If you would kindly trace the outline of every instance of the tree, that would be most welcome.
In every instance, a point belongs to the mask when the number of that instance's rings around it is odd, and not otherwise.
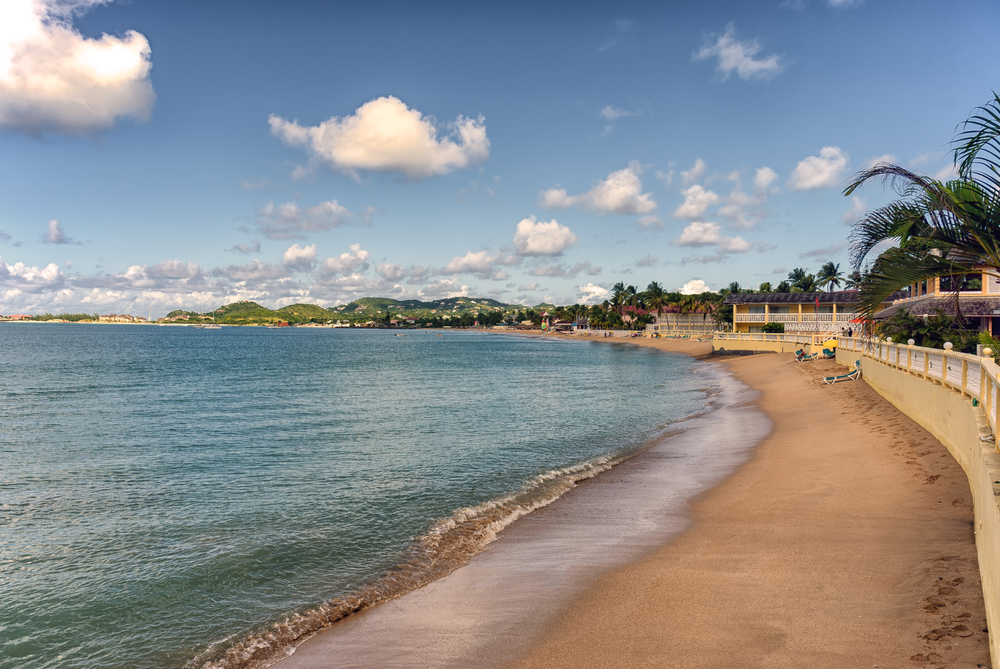
[[[658,317],[662,314],[668,303],[668,297],[663,289],[662,285],[655,281],[651,281],[648,285],[644,295],[645,302],[650,310],[655,310]]]
[[[769,293],[773,292],[771,282],[762,282],[759,286],[758,292],[763,293]]]
[[[892,293],[909,285],[943,276],[971,273],[982,266],[1000,267],[1000,97],[994,92],[993,100],[975,110],[954,140],[954,161],[958,168],[958,178],[944,182],[883,162],[856,174],[844,192],[847,197],[869,181],[878,180],[895,190],[899,199],[868,213],[854,224],[851,253],[855,270],[863,273],[858,311],[870,317]],[[869,263],[868,257],[877,246],[886,242],[895,244]],[[955,292],[956,318],[960,317],[957,308],[958,300]]]
[[[834,287],[839,287],[844,274],[839,270],[839,264],[835,264],[831,261],[827,261],[821,268],[817,274],[817,283],[820,288],[828,286],[831,293]]]

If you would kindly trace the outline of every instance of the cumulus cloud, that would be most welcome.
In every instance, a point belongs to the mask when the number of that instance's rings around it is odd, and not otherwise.
[[[501,265],[512,264],[518,262],[517,258],[505,255],[500,252],[484,251],[473,252],[469,251],[463,256],[453,258],[442,271],[448,274],[457,274],[470,273],[477,274],[481,279],[504,280],[509,278],[509,274],[497,267]]]
[[[736,40],[734,23],[729,23],[726,28],[726,32],[713,40],[709,38],[698,51],[693,54],[692,60],[700,60],[717,58],[717,70],[724,81],[732,74],[736,74],[745,81],[756,80],[769,80],[784,70],[784,65],[780,56],[774,54],[758,57],[762,49],[757,38],[750,40]]]
[[[573,196],[569,195],[565,189],[557,187],[542,192],[539,196],[539,205],[546,209],[561,209],[573,206],[602,215],[611,213],[624,214],[651,214],[657,206],[650,193],[642,193],[642,183],[639,176],[642,172],[641,165],[636,161],[632,161],[627,168],[610,173],[606,179],[598,182],[588,192]]]
[[[680,237],[671,243],[677,246],[691,247],[717,246],[723,251],[733,253],[742,253],[752,248],[752,244],[740,237],[723,237],[720,226],[712,222],[694,221],[685,228]]]
[[[530,292],[538,290],[541,285],[537,282],[531,282],[531,283],[519,285],[517,290],[523,292]]]
[[[298,244],[294,244],[287,249],[283,255],[282,264],[287,268],[303,271],[308,271],[314,266],[317,256],[316,244],[303,247]]]
[[[48,232],[42,238],[43,243],[60,245],[63,244],[76,244],[77,242],[67,236],[63,230],[59,221],[55,219],[48,221]]]
[[[944,167],[935,172],[933,176],[936,180],[945,182],[959,178],[958,177],[958,170],[956,165],[952,164]]]
[[[337,257],[331,257],[326,259],[323,264],[324,270],[331,274],[339,274],[348,275],[366,271],[369,267],[368,259],[370,256],[369,252],[362,249],[360,244],[354,244],[350,246],[350,252],[346,252]]]
[[[673,217],[681,219],[694,219],[702,217],[709,206],[717,205],[720,200],[719,196],[713,191],[704,189],[701,185],[696,184],[681,192],[685,199],[683,203],[673,212]]]
[[[642,228],[646,229],[663,228],[664,225],[660,218],[656,215],[646,215],[648,216],[643,216],[638,219],[638,225]]]
[[[707,167],[705,162],[700,158],[696,158],[695,162],[691,169],[681,172],[682,182],[685,185],[695,183],[701,180],[705,173]]]
[[[865,168],[869,169],[881,163],[897,164],[897,160],[896,156],[892,154],[884,154],[880,156],[864,160]]]
[[[577,243],[578,238],[568,227],[560,225],[555,219],[549,222],[536,222],[535,216],[522,220],[517,225],[513,241],[518,253],[523,256],[553,256],[561,254],[564,250]]]
[[[19,262],[9,265],[0,258],[0,286],[16,292],[35,294],[40,292],[56,290],[62,288],[65,282],[65,277],[57,263],[50,263],[43,268],[31,267]]]
[[[588,283],[578,286],[578,293],[582,304],[599,304],[610,297],[610,290],[592,283]]]
[[[683,285],[679,292],[684,295],[693,295],[711,291],[710,287],[701,279],[693,279]]]
[[[388,96],[371,100],[360,107],[350,116],[332,117],[316,126],[304,126],[272,114],[269,118],[270,131],[288,145],[305,147],[313,159],[355,177],[359,171],[398,173],[410,180],[417,181],[481,163],[488,158],[490,146],[483,116],[474,119],[461,116],[445,126],[448,135],[440,138],[434,120],[409,107],[396,97]]]
[[[119,37],[104,34],[98,39],[86,38],[72,26],[72,15],[107,0],[5,0],[0,5],[0,127],[34,135],[50,132],[88,134],[112,127],[119,117],[131,117],[141,120],[149,119],[155,97],[149,78],[151,64],[149,43],[143,35],[131,30]]]
[[[763,192],[774,182],[778,179],[777,173],[772,169],[768,167],[763,167],[756,170],[754,181],[755,189],[759,192]]]
[[[397,281],[405,277],[406,273],[406,269],[402,266],[391,263],[383,263],[376,266],[375,271],[379,276],[388,281]]]
[[[231,247],[228,251],[245,255],[249,255],[253,253],[259,253],[261,250],[261,242],[257,239],[253,239],[251,244],[238,244]]]
[[[795,190],[808,190],[833,187],[839,184],[841,176],[847,165],[849,156],[838,147],[832,146],[827,146],[822,148],[818,156],[809,156],[799,162],[793,171],[788,183],[789,187]]]
[[[303,210],[295,203],[287,203],[276,206],[271,202],[256,210],[256,222],[261,232],[270,239],[301,239],[304,232],[316,232],[330,230],[349,222],[353,214],[334,199]]]
[[[426,286],[418,292],[418,296],[425,299],[433,299],[457,297],[465,297],[469,295],[469,286],[462,284],[454,277],[449,279],[441,279]]]

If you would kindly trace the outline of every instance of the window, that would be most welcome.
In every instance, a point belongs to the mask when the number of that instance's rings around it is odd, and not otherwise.
[[[765,314],[765,307],[761,306],[751,305],[748,313],[753,314]]]
[[[973,292],[981,292],[982,288],[982,276],[979,272],[962,275],[944,276],[940,277],[940,292],[968,291]]]
[[[781,306],[770,306],[770,313],[775,314],[786,314],[791,313],[789,305],[785,305]]]
[[[833,313],[833,305],[819,305],[816,309],[816,313],[820,313],[831,314]]]

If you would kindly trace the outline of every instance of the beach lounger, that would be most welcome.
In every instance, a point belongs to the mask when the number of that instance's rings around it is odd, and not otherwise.
[[[826,377],[823,379],[825,384],[831,385],[842,380],[857,380],[861,375],[861,361],[857,360],[855,363],[855,367],[854,371],[848,374]]]
[[[822,351],[824,359],[834,359],[836,356],[836,351],[825,348]]]
[[[795,355],[795,362],[801,362],[815,360],[818,356],[818,354],[806,355],[802,349],[799,349]]]

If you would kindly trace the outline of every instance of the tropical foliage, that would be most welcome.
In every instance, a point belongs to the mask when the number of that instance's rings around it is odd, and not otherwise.
[[[907,286],[940,277],[965,274],[981,266],[1000,267],[1000,97],[994,92],[994,99],[973,112],[954,141],[954,159],[958,172],[957,178],[944,182],[883,162],[856,174],[843,194],[850,195],[867,182],[876,180],[894,189],[899,198],[868,213],[856,223],[853,231],[851,253],[855,270],[861,272],[859,311],[870,316],[890,294]],[[869,255],[887,243],[894,244],[871,261]]]

